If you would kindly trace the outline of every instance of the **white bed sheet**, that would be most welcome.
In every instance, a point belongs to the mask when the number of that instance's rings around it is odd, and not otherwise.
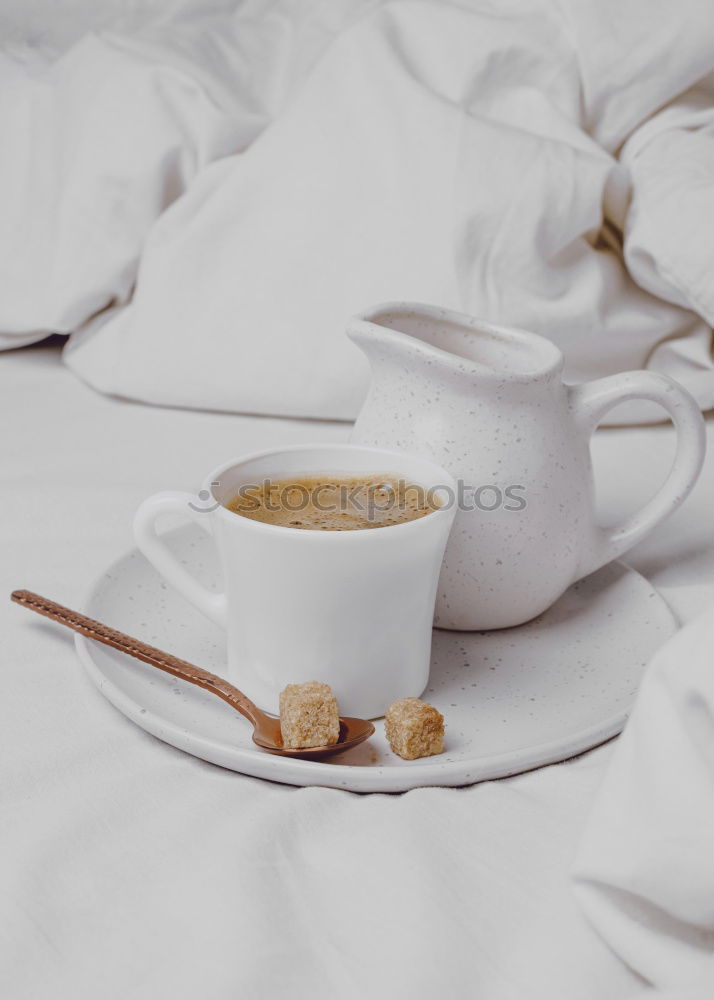
[[[193,759],[138,730],[100,697],[82,673],[69,635],[4,600],[0,604],[4,693],[0,703],[0,731],[3,735],[0,872],[0,918],[6,935],[0,962],[0,995],[13,1000],[155,1000],[315,998],[466,996],[490,1000],[627,998],[645,987],[607,948],[578,911],[567,874],[613,745],[520,777],[459,789],[423,789],[396,796],[362,796],[325,789],[296,789],[236,775]],[[194,488],[205,470],[232,454],[280,443],[345,439],[350,429],[344,424],[200,413],[140,406],[95,394],[61,365],[56,344],[9,352],[0,361],[2,517],[1,594],[24,586],[78,607],[94,577],[131,545],[130,518],[141,499],[158,488]],[[681,617],[688,620],[714,597],[714,553],[708,505],[714,485],[714,461],[710,454],[702,479],[684,507],[633,553],[630,561],[657,585]],[[606,517],[638,504],[655,488],[669,461],[674,436],[668,427],[603,430],[593,442]]]

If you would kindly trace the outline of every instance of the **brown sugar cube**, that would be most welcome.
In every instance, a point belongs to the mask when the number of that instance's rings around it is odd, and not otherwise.
[[[288,684],[280,694],[279,704],[281,734],[284,748],[297,748],[337,744],[339,737],[339,713],[337,701],[329,685],[314,681],[300,684]]]
[[[389,708],[385,717],[385,732],[392,751],[404,759],[409,760],[442,753],[444,749],[444,718],[434,707],[413,696],[395,701]]]

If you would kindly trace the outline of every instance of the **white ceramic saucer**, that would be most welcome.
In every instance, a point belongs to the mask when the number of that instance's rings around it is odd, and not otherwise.
[[[659,595],[641,575],[621,564],[612,564],[573,586],[545,615],[520,628],[483,633],[434,631],[430,686],[423,697],[441,710],[447,722],[445,754],[408,763],[391,754],[380,723],[372,740],[327,762],[304,761],[265,754],[252,743],[249,724],[218,698],[100,644],[76,635],[79,657],[102,694],[131,720],[158,738],[197,757],[246,774],[296,785],[321,785],[362,792],[394,792],[427,785],[456,786],[509,775],[565,759],[607,740],[623,728],[643,670],[652,654],[678,628],[673,615]],[[85,608],[89,615],[219,674],[225,673],[224,635],[161,579],[136,549],[115,563],[93,588]],[[170,546],[205,584],[218,586],[219,575],[211,540],[194,525],[167,534]]]

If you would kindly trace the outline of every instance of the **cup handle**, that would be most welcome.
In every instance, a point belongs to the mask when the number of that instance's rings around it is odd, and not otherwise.
[[[217,593],[209,590],[197,581],[175,557],[156,530],[156,522],[162,514],[179,514],[192,520],[208,533],[212,534],[210,512],[195,508],[196,497],[190,493],[167,491],[153,495],[142,503],[136,513],[133,523],[134,536],[139,549],[160,574],[207,617],[220,626],[226,627],[226,593]]]
[[[659,523],[679,506],[691,491],[702,468],[706,447],[705,426],[699,407],[689,392],[669,377],[649,371],[635,371],[606,377],[569,388],[572,411],[588,442],[606,412],[621,402],[637,399],[649,400],[663,406],[677,431],[677,451],[668,477],[658,492],[643,508],[612,529],[597,528],[583,554],[578,572],[578,578],[589,574],[622,554],[640,541]]]

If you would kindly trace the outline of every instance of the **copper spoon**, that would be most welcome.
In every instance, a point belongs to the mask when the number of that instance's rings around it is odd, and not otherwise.
[[[12,600],[79,633],[207,690],[221,698],[249,720],[254,726],[253,741],[265,751],[285,756],[317,759],[342,752],[361,743],[374,733],[374,726],[368,721],[355,718],[340,717],[339,739],[337,744],[302,748],[283,748],[279,719],[261,710],[239,690],[224,679],[205,670],[27,590],[15,590],[11,596]]]

